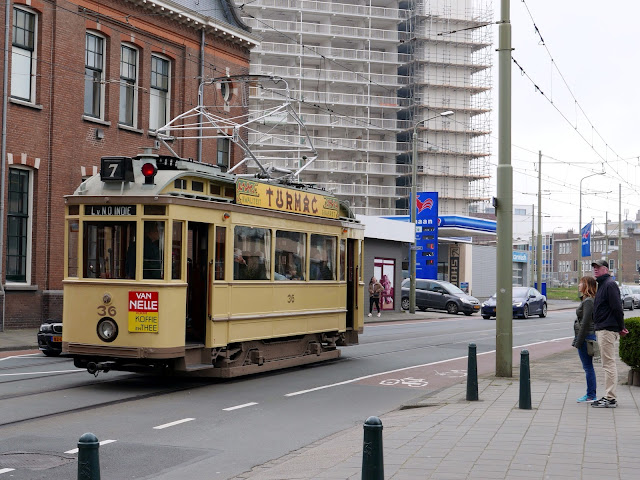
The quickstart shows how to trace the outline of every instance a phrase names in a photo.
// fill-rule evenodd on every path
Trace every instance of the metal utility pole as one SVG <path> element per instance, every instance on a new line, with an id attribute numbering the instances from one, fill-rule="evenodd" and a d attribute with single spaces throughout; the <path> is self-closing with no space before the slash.
<path id="1" fill-rule="evenodd" d="M 539 163 L 538 168 L 539 172 L 538 179 L 538 234 L 537 238 L 536 259 L 537 287 L 540 292 L 542 292 L 542 285 L 541 281 L 542 269 L 542 225 L 541 192 L 541 163 L 542 155 L 540 150 L 539 153 Z"/>
<path id="2" fill-rule="evenodd" d="M 608 212 L 605 212 L 605 248 L 604 255 L 608 262 L 609 260 L 609 246 L 608 225 Z"/>
<path id="3" fill-rule="evenodd" d="M 578 239 L 579 239 L 578 246 L 578 271 L 577 269 L 578 277 L 578 283 L 582 275 L 582 248 L 581 250 L 582 242 L 582 182 L 587 178 L 598 175 L 602 175 L 606 172 L 599 172 L 592 174 L 588 175 L 582 178 L 579 183 L 579 216 Z"/>
<path id="4" fill-rule="evenodd" d="M 618 240 L 618 271 L 616 275 L 616 279 L 622 284 L 623 282 L 623 274 L 622 251 L 622 219 L 621 196 L 621 184 L 619 184 L 619 217 Z"/>
<path id="5" fill-rule="evenodd" d="M 512 301 L 512 259 L 513 237 L 513 168 L 511 164 L 511 45 L 510 0 L 501 0 L 498 54 L 499 76 L 498 86 L 499 98 L 498 152 L 497 183 L 497 198 L 495 204 L 497 220 L 497 243 L 496 276 L 497 293 L 496 306 L 496 377 L 512 377 L 512 318 L 513 314 Z"/>
<path id="6" fill-rule="evenodd" d="M 534 266 L 535 262 L 534 257 L 535 226 L 535 207 L 532 203 L 532 211 L 531 215 L 532 223 L 531 237 L 530 248 L 530 286 L 533 287 L 534 285 L 534 271 L 535 267 Z"/>

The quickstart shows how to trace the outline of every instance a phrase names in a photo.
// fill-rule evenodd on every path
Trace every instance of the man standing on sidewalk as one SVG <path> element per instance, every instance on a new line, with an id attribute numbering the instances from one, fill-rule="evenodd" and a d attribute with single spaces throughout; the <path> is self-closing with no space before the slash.
<path id="1" fill-rule="evenodd" d="M 591 404 L 594 408 L 617 408 L 616 391 L 618 377 L 615 353 L 616 342 L 619 338 L 619 333 L 624 327 L 624 315 L 619 287 L 610 276 L 607 260 L 602 259 L 592 262 L 593 271 L 598 285 L 594 303 L 594 325 L 600 350 L 605 377 L 605 396 Z"/>

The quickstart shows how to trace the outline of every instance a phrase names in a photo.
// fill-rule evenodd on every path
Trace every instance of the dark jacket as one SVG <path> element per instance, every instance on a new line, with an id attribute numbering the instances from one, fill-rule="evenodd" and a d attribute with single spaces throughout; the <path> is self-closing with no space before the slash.
<path id="1" fill-rule="evenodd" d="M 624 315 L 619 287 L 608 273 L 597 278 L 598 287 L 595 298 L 594 305 L 594 327 L 596 331 L 605 330 L 620 332 L 624 327 Z"/>
<path id="2" fill-rule="evenodd" d="M 574 324 L 575 338 L 573 344 L 574 347 L 579 348 L 581 347 L 587 335 L 595 335 L 593 316 L 594 297 L 585 297 L 582 301 L 578 308 L 576 310 L 577 318 Z"/>

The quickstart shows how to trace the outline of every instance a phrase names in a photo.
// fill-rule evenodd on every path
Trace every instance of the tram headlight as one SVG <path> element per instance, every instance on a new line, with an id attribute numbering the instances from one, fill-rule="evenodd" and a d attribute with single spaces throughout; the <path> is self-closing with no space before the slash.
<path id="1" fill-rule="evenodd" d="M 114 319 L 108 317 L 104 317 L 98 322 L 97 327 L 97 333 L 100 339 L 105 342 L 112 342 L 117 338 L 118 334 L 118 326 Z"/>

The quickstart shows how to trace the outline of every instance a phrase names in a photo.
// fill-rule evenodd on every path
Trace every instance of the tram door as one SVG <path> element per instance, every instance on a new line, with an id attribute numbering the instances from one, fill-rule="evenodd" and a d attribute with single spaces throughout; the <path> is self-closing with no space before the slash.
<path id="1" fill-rule="evenodd" d="M 187 279 L 188 285 L 187 289 L 186 322 L 186 342 L 199 343 L 204 343 L 206 330 L 206 310 L 208 261 L 208 235 L 209 225 L 204 223 L 188 222 L 187 263 Z"/>
<path id="2" fill-rule="evenodd" d="M 347 239 L 347 262 L 346 269 L 347 291 L 347 299 L 346 328 L 354 328 L 354 314 L 355 302 L 357 298 L 356 293 L 356 288 L 357 282 L 355 265 L 356 259 L 355 250 L 356 252 L 356 240 L 352 239 Z"/>

